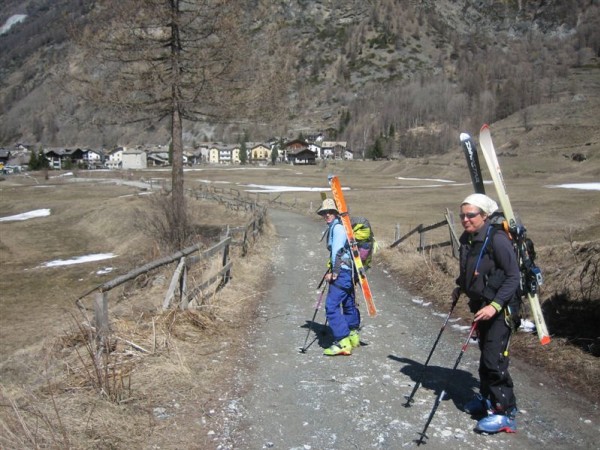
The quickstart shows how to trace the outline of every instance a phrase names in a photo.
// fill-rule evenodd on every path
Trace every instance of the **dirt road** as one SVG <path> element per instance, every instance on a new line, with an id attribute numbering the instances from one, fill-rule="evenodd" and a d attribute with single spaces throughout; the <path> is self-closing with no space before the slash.
<path id="1" fill-rule="evenodd" d="M 476 421 L 460 409 L 477 389 L 477 361 L 480 353 L 475 342 L 470 344 L 457 370 L 451 371 L 467 335 L 467 328 L 453 321 L 449 323 L 431 360 L 422 386 L 416 393 L 414 405 L 408 409 L 403 405 L 422 369 L 424 363 L 448 311 L 435 311 L 422 299 L 414 298 L 377 266 L 368 273 L 379 314 L 374 318 L 369 318 L 363 305 L 362 345 L 348 357 L 325 357 L 321 352 L 332 340 L 326 332 L 324 310 L 320 310 L 313 326 L 319 337 L 304 354 L 298 351 L 304 344 L 317 297 L 316 287 L 325 270 L 326 250 L 319 240 L 324 224 L 291 213 L 272 210 L 270 216 L 280 237 L 273 269 L 273 283 L 250 335 L 231 392 L 244 392 L 228 399 L 222 421 L 223 429 L 214 440 L 219 449 L 393 449 L 414 447 L 439 392 L 446 387 L 448 395 L 439 408 L 429 428 L 426 449 L 476 449 L 599 448 L 600 422 L 597 407 L 570 393 L 551 387 L 541 373 L 535 373 L 516 355 L 512 362 L 512 375 L 515 382 L 520 412 L 517 418 L 518 434 L 479 435 L 473 431 Z M 311 332 L 308 344 L 316 334 Z"/>

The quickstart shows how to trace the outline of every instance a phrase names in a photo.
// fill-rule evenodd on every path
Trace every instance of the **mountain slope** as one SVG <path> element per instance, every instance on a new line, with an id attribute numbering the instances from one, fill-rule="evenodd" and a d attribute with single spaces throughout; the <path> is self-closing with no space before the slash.
<path id="1" fill-rule="evenodd" d="M 277 24 L 277 39 L 285 44 L 280 50 L 291 73 L 288 99 L 277 122 L 239 126 L 216 124 L 186 124 L 185 137 L 188 145 L 201 140 L 228 140 L 242 129 L 249 129 L 253 140 L 259 140 L 276 134 L 294 137 L 303 132 L 336 128 L 341 136 L 363 151 L 381 134 L 388 135 L 390 125 L 395 128 L 396 140 L 386 142 L 386 153 L 411 155 L 405 148 L 417 145 L 406 131 L 415 125 L 435 128 L 435 140 L 464 125 L 500 118 L 530 104 L 548 101 L 552 80 L 566 75 L 567 67 L 589 59 L 599 51 L 600 34 L 592 25 L 598 23 L 598 6 L 582 1 L 558 1 L 508 2 L 495 0 L 469 1 L 406 1 L 381 0 L 366 2 L 361 0 L 325 1 L 290 0 L 283 2 L 256 1 L 257 9 L 263 8 L 262 24 L 257 22 L 255 39 L 265 38 L 263 24 Z M 27 16 L 0 37 L 1 113 L 0 144 L 9 145 L 19 142 L 49 146 L 105 146 L 168 142 L 168 123 L 159 123 L 149 129 L 129 125 L 106 127 L 104 119 L 112 113 L 83 102 L 65 91 L 69 80 L 62 76 L 62 69 L 77 63 L 79 54 L 65 30 L 70 26 L 83 23 L 94 1 L 70 0 L 8 0 L 0 16 L 0 26 L 20 14 Z M 436 151 L 442 151 L 443 146 L 435 144 Z M 536 85 L 540 93 L 531 93 Z M 349 112 L 352 119 L 343 120 Z"/>

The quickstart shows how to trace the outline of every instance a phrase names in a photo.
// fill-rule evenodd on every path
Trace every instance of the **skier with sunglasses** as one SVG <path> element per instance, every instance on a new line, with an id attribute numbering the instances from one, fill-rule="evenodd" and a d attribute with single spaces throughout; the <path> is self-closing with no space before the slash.
<path id="1" fill-rule="evenodd" d="M 481 354 L 479 367 L 480 393 L 464 405 L 464 410 L 479 419 L 475 430 L 487 433 L 516 432 L 516 417 L 517 410 L 513 381 L 508 371 L 509 362 L 508 349 L 511 333 L 516 329 L 520 296 L 520 271 L 514 248 L 507 233 L 500 231 L 490 221 L 491 217 L 498 209 L 496 202 L 484 194 L 471 194 L 460 205 L 460 218 L 464 231 L 460 238 L 460 271 L 456 287 L 452 293 L 454 300 L 463 292 L 469 299 L 469 307 L 475 315 L 473 320 L 478 321 L 478 338 Z"/>

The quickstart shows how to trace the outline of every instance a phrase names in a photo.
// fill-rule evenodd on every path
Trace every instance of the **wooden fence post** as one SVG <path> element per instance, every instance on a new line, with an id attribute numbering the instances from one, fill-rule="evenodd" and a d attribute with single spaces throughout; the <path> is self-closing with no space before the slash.
<path id="1" fill-rule="evenodd" d="M 454 258 L 459 259 L 459 250 L 460 246 L 458 237 L 454 228 L 454 216 L 451 210 L 447 208 L 445 216 L 448 223 L 450 238 L 451 243 L 452 247 L 452 254 Z"/>
<path id="2" fill-rule="evenodd" d="M 107 292 L 99 291 L 94 297 L 94 323 L 97 333 L 98 337 L 102 342 L 104 339 L 107 335 L 109 330 L 108 311 L 108 296 Z"/>
<path id="3" fill-rule="evenodd" d="M 175 294 L 175 290 L 178 285 L 180 285 L 181 274 L 185 265 L 185 257 L 182 257 L 173 275 L 168 289 L 163 302 L 163 310 L 167 310 Z"/>
<path id="4" fill-rule="evenodd" d="M 180 308 L 183 310 L 187 309 L 189 303 L 187 295 L 187 279 L 188 269 L 187 264 L 184 264 L 183 271 L 180 281 Z"/>
<path id="5" fill-rule="evenodd" d="M 228 244 L 224 246 L 223 253 L 222 263 L 222 267 L 226 267 L 229 259 L 229 244 L 230 246 L 229 242 Z M 227 270 L 223 275 L 223 276 L 222 280 L 223 284 L 227 284 L 231 277 L 230 272 L 230 270 Z"/>

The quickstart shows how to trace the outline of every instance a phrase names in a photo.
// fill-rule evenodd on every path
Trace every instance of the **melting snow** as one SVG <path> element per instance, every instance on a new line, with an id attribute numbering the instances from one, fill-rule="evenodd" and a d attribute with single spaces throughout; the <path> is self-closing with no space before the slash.
<path id="1" fill-rule="evenodd" d="M 551 188 L 561 188 L 572 189 L 589 190 L 600 191 L 600 182 L 595 182 L 593 183 L 571 183 L 556 185 L 546 185 L 546 187 Z"/>
<path id="2" fill-rule="evenodd" d="M 100 254 L 95 254 L 87 255 L 76 257 L 66 260 L 56 260 L 47 262 L 38 267 L 53 267 L 69 265 L 79 264 L 113 258 L 117 256 L 112 253 L 102 253 Z"/>
<path id="3" fill-rule="evenodd" d="M 7 19 L 5 23 L 0 28 L 0 35 L 7 33 L 10 29 L 13 26 L 25 20 L 27 16 L 28 15 L 20 14 L 15 14 L 17 15 L 13 15 Z"/>
<path id="4" fill-rule="evenodd" d="M 0 218 L 0 222 L 7 221 L 22 221 L 27 220 L 33 218 L 49 216 L 50 214 L 50 209 L 39 209 L 16 215 Z"/>
<path id="5" fill-rule="evenodd" d="M 286 192 L 314 192 L 329 191 L 331 188 L 309 187 L 280 186 L 274 185 L 263 185 L 249 184 L 247 185 L 243 185 L 244 187 L 255 188 L 253 189 L 246 189 L 247 192 L 254 193 L 263 193 Z M 348 188 L 343 188 L 343 190 L 348 190 Z"/>

